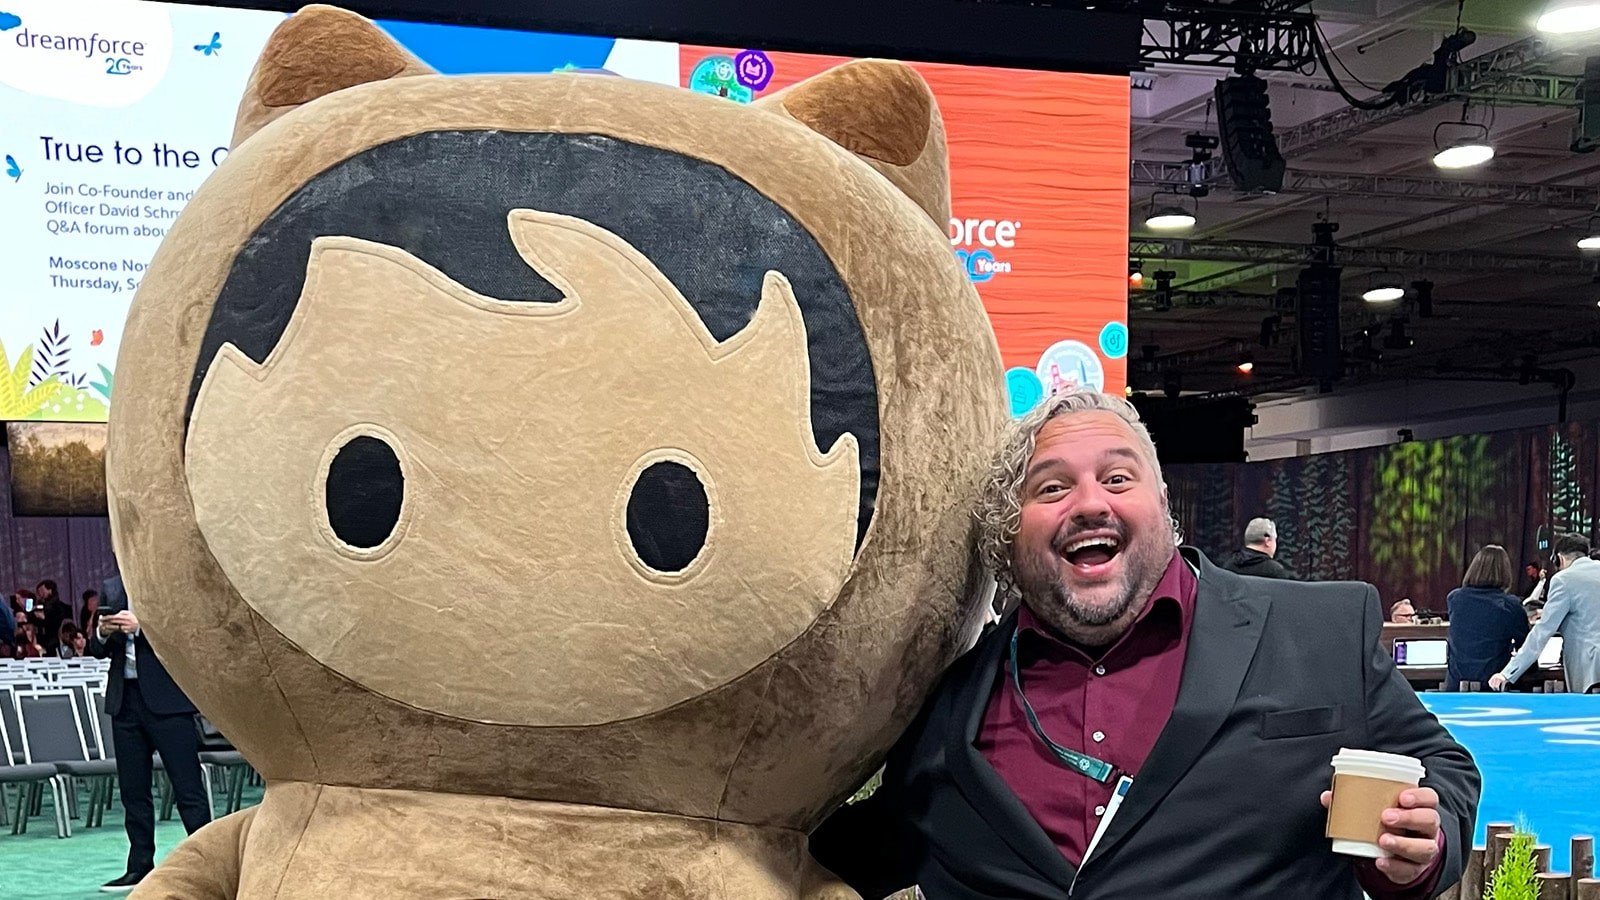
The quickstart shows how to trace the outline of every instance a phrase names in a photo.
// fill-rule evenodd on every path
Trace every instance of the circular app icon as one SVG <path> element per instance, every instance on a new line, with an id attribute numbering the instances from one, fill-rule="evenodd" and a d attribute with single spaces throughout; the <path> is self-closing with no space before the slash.
<path id="1" fill-rule="evenodd" d="M 1104 371 L 1098 355 L 1084 343 L 1074 340 L 1062 340 L 1053 345 L 1042 354 L 1036 373 L 1046 395 L 1052 395 L 1060 391 L 1078 388 L 1104 390 Z"/>
<path id="2" fill-rule="evenodd" d="M 1128 352 L 1128 330 L 1126 325 L 1119 321 L 1112 321 L 1105 325 L 1099 335 L 1099 343 L 1101 351 L 1108 359 L 1121 359 Z"/>
<path id="3" fill-rule="evenodd" d="M 1037 375 L 1033 370 L 1023 367 L 1017 367 L 1006 371 L 1006 385 L 1013 417 L 1019 417 L 1026 414 L 1038 405 L 1044 396 L 1044 390 Z"/>
<path id="4" fill-rule="evenodd" d="M 750 88 L 740 83 L 737 76 L 737 70 L 733 59 L 723 55 L 708 56 L 699 62 L 692 72 L 688 86 L 693 91 L 719 96 L 748 104 L 753 98 L 753 93 Z"/>
<path id="5" fill-rule="evenodd" d="M 757 93 L 764 90 L 770 82 L 774 73 L 774 66 L 769 57 L 760 50 L 747 49 L 739 53 L 734 59 L 737 82 Z"/>

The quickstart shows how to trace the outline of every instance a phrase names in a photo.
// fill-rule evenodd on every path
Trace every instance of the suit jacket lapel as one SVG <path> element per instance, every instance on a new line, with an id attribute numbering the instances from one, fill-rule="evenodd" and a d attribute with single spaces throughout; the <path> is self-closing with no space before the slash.
<path id="1" fill-rule="evenodd" d="M 1185 552 L 1185 557 L 1196 561 L 1199 572 L 1198 592 L 1179 692 L 1172 714 L 1091 860 L 1097 858 L 1126 838 L 1156 807 L 1188 771 L 1234 707 L 1245 676 L 1256 652 L 1270 604 L 1266 599 L 1236 591 L 1220 583 L 1219 571 L 1198 553 Z"/>
<path id="2" fill-rule="evenodd" d="M 1070 888 L 1076 871 L 974 744 L 1004 659 L 1007 642 L 1016 625 L 1014 611 L 996 626 L 972 652 L 977 655 L 971 675 L 953 695 L 946 758 L 953 781 L 969 803 L 1027 864 L 1065 891 Z"/>

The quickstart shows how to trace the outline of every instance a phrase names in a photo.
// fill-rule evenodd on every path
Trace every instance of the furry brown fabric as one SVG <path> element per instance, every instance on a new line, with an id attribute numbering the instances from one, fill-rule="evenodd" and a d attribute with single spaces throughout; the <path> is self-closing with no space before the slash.
<path id="1" fill-rule="evenodd" d="M 166 236 L 135 299 L 123 343 L 108 445 L 108 482 L 118 559 L 148 635 L 176 680 L 269 781 L 261 808 L 198 833 L 135 896 L 323 897 L 334 882 L 345 896 L 796 898 L 842 895 L 805 858 L 803 835 L 873 772 L 938 675 L 982 623 L 984 581 L 972 552 L 972 502 L 1003 411 L 1001 362 L 980 301 L 930 217 L 933 194 L 914 199 L 860 157 L 776 110 L 617 78 L 565 74 L 511 77 L 400 77 L 335 90 L 259 127 L 204 184 Z M 877 497 L 861 544 L 826 485 L 795 488 L 774 462 L 803 434 L 800 474 L 818 473 L 849 446 L 815 447 L 806 423 L 806 361 L 793 353 L 795 296 L 775 271 L 755 322 L 725 342 L 706 341 L 654 264 L 582 217 L 514 210 L 505 237 L 569 299 L 562 304 L 509 304 L 473 293 L 405 252 L 334 234 L 318 241 L 299 306 L 273 355 L 257 363 L 220 350 L 187 418 L 191 381 L 220 290 L 265 220 L 305 185 L 345 159 L 406 136 L 450 131 L 582 135 L 667 151 L 721 167 L 797 221 L 838 272 L 870 354 L 880 440 Z M 660 578 L 628 561 L 617 492 L 603 432 L 660 421 L 700 422 L 720 443 L 649 450 L 713 462 L 710 490 L 729 527 L 691 568 L 745 560 L 742 576 L 725 581 Z M 345 434 L 389 434 L 407 471 L 403 534 L 369 552 L 344 546 L 329 532 L 316 475 Z M 587 305 L 613 304 L 610 329 L 649 325 L 636 351 L 677 388 L 608 389 L 623 370 L 602 360 L 556 365 L 532 351 L 616 338 L 566 322 L 547 343 L 506 338 Z M 556 497 L 601 498 L 611 530 L 563 544 L 542 519 L 573 511 Z M 749 389 L 776 393 L 748 399 L 717 387 L 718 367 L 770 352 Z M 477 335 L 492 352 L 407 353 L 391 350 L 421 330 L 444 341 Z M 944 157 L 932 106 L 923 154 L 905 168 L 925 190 Z M 555 435 L 569 458 L 529 462 L 517 442 Z M 745 501 L 797 517 L 771 531 L 739 511 Z M 567 414 L 540 406 L 556 388 L 578 401 Z M 498 380 L 526 386 L 522 395 L 478 397 Z M 241 124 L 263 105 L 254 93 L 241 106 Z M 391 875 L 355 878 L 374 862 Z"/>
<path id="2" fill-rule="evenodd" d="M 796 87 L 784 100 L 784 106 L 795 118 L 841 146 L 872 159 L 901 167 L 912 164 L 922 153 L 929 134 L 933 99 L 925 83 L 915 72 L 902 65 L 880 61 L 860 61 L 842 65 Z"/>
<path id="3" fill-rule="evenodd" d="M 426 74 L 432 71 L 365 18 L 335 7 L 311 4 L 284 22 L 268 40 L 255 67 L 238 114 L 232 142 L 235 146 L 266 124 L 294 107 L 344 88 L 405 75 Z"/>
<path id="4" fill-rule="evenodd" d="M 930 89 L 918 73 L 903 64 L 876 60 L 863 60 L 845 64 L 809 80 L 762 98 L 754 104 L 787 115 L 852 151 L 912 198 L 943 230 L 951 214 L 947 148 L 943 121 Z"/>

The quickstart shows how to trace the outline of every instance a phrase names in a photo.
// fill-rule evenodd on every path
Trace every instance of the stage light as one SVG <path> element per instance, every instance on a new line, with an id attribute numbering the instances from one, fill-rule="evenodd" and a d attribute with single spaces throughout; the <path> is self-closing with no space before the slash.
<path id="1" fill-rule="evenodd" d="M 1144 283 L 1144 275 L 1142 271 L 1142 263 L 1138 261 L 1130 261 L 1129 270 L 1129 280 L 1130 288 L 1136 290 L 1142 290 Z"/>
<path id="2" fill-rule="evenodd" d="M 1463 138 L 1453 142 L 1450 146 L 1438 151 L 1432 159 L 1435 166 L 1442 169 L 1453 170 L 1468 168 L 1484 164 L 1493 158 L 1495 154 L 1494 148 L 1485 140 Z"/>
<path id="3" fill-rule="evenodd" d="M 1397 301 L 1405 297 L 1405 291 L 1398 279 L 1388 273 L 1380 273 L 1372 278 L 1369 288 L 1361 295 L 1364 301 L 1376 303 Z"/>
<path id="4" fill-rule="evenodd" d="M 1161 231 L 1174 231 L 1183 230 L 1193 227 L 1196 223 L 1196 217 L 1191 213 L 1178 206 L 1167 206 L 1153 209 L 1145 220 L 1145 225 L 1152 230 Z"/>
<path id="5" fill-rule="evenodd" d="M 1581 250 L 1589 251 L 1600 250 L 1600 216 L 1591 216 L 1585 229 L 1585 236 L 1578 240 L 1577 247 Z"/>
<path id="6" fill-rule="evenodd" d="M 1241 353 L 1236 368 L 1241 374 L 1248 375 L 1252 374 L 1255 366 L 1252 356 L 1248 353 Z"/>
<path id="7" fill-rule="evenodd" d="M 1537 21 L 1536 26 L 1537 30 L 1549 34 L 1576 34 L 1600 28 L 1600 3 L 1595 0 L 1556 0 L 1547 5 Z"/>
<path id="8" fill-rule="evenodd" d="M 1436 149 L 1433 162 L 1436 167 L 1447 170 L 1459 170 L 1484 164 L 1494 157 L 1495 151 L 1489 140 L 1489 134 L 1486 126 L 1470 122 L 1466 119 L 1470 106 L 1463 107 L 1460 120 L 1441 123 L 1434 128 L 1433 142 Z M 1446 146 L 1440 146 L 1440 130 L 1447 129 L 1463 129 L 1468 132 L 1457 137 Z"/>

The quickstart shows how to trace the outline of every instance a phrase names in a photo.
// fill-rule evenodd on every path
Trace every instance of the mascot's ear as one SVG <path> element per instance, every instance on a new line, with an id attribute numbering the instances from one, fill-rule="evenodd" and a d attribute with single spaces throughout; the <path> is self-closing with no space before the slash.
<path id="1" fill-rule="evenodd" d="M 356 85 L 410 75 L 429 74 L 433 71 L 403 48 L 374 23 L 352 12 L 329 6 L 309 5 L 282 22 L 269 38 L 252 73 L 238 111 L 231 144 L 235 147 L 267 124 L 295 108 L 327 94 Z"/>
<path id="2" fill-rule="evenodd" d="M 867 161 L 911 198 L 942 228 L 947 226 L 950 204 L 947 147 L 942 119 L 930 88 L 916 71 L 903 63 L 875 60 L 849 62 L 758 101 L 756 105 L 784 113 Z"/>

